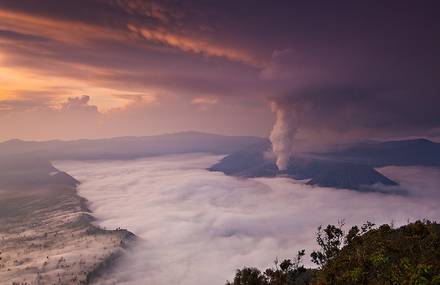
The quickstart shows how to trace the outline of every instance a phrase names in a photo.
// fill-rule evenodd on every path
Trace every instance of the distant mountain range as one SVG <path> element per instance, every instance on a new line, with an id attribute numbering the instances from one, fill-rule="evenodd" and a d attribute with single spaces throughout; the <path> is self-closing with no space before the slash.
<path id="1" fill-rule="evenodd" d="M 293 178 L 308 180 L 307 184 L 328 187 L 351 189 L 361 191 L 382 191 L 382 187 L 374 187 L 378 185 L 392 186 L 398 184 L 373 168 L 391 165 L 407 166 L 411 165 L 432 166 L 440 166 L 440 144 L 424 139 L 378 142 L 364 142 L 336 148 L 320 152 L 309 153 L 291 158 L 286 171 L 279 171 L 272 159 L 266 159 L 265 154 L 270 148 L 270 141 L 265 138 L 246 136 L 227 136 L 194 132 L 180 133 L 141 137 L 126 137 L 92 140 L 30 142 L 19 140 L 12 140 L 0 143 L 0 169 L 5 175 L 0 174 L 6 182 L 6 172 L 9 179 L 13 173 L 19 173 L 20 167 L 29 169 L 37 161 L 39 165 L 45 165 L 44 161 L 58 160 L 67 159 L 129 159 L 160 155 L 202 152 L 228 155 L 208 170 L 212 171 L 221 171 L 228 175 L 247 177 L 272 177 L 282 175 Z M 63 179 L 69 179 L 58 173 L 49 180 Z"/>
<path id="2" fill-rule="evenodd" d="M 409 165 L 440 166 L 440 144 L 426 139 L 414 139 L 412 140 L 405 140 L 381 142 L 371 142 L 354 144 L 344 148 L 331 150 L 320 154 L 327 157 L 347 161 L 369 165 L 376 167 L 391 165 L 399 165 L 404 166 Z"/>
<path id="3" fill-rule="evenodd" d="M 247 136 L 230 136 L 211 134 L 196 132 L 180 132 L 182 133 L 167 134 L 154 136 L 134 137 L 121 137 L 104 139 L 90 140 L 85 139 L 69 141 L 53 140 L 40 142 L 24 141 L 15 139 L 0 143 L 0 157 L 11 156 L 20 156 L 55 159 L 126 159 L 171 154 L 188 153 L 195 152 L 221 154 L 229 154 L 243 149 L 252 148 L 268 148 L 270 144 L 268 140 L 264 138 Z"/>

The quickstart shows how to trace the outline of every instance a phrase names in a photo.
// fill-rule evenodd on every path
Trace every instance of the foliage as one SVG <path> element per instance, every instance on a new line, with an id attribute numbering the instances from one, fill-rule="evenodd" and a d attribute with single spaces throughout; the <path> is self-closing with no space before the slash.
<path id="1" fill-rule="evenodd" d="M 303 285 L 310 284 L 314 270 L 305 268 L 302 264 L 302 259 L 305 254 L 305 250 L 300 250 L 294 260 L 288 259 L 284 259 L 278 266 L 278 260 L 274 260 L 275 267 L 266 269 L 263 274 L 259 269 L 246 267 L 242 269 L 237 270 L 234 280 L 231 284 L 228 280 L 227 285 L 289 285 Z"/>
<path id="2" fill-rule="evenodd" d="M 244 268 L 237 271 L 233 283 L 227 282 L 228 285 L 296 285 L 300 284 L 321 285 L 349 285 L 353 284 L 378 285 L 440 285 L 440 225 L 429 221 L 419 221 L 395 229 L 388 225 L 383 225 L 378 228 L 374 228 L 374 224 L 368 222 L 360 227 L 354 225 L 345 234 L 343 222 L 339 222 L 337 226 L 329 225 L 325 228 L 319 227 L 315 237 L 320 249 L 312 252 L 310 256 L 313 262 L 318 265 L 318 269 L 308 269 L 303 266 L 301 261 L 305 254 L 304 250 L 299 251 L 296 258 L 292 260 L 286 259 L 279 264 L 276 259 L 274 268 L 269 268 L 262 272 L 255 268 Z"/>
<path id="3" fill-rule="evenodd" d="M 313 252 L 311 254 L 312 261 L 320 267 L 324 265 L 338 254 L 343 244 L 344 234 L 343 230 L 344 222 L 340 221 L 337 226 L 333 225 L 329 225 L 324 229 L 322 229 L 322 225 L 318 227 L 318 231 L 316 235 L 316 240 L 321 249 Z"/>
<path id="4" fill-rule="evenodd" d="M 383 225 L 377 229 L 368 226 L 359 233 L 354 226 L 346 236 L 346 244 L 335 257 L 327 262 L 319 272 L 318 277 L 320 284 L 342 284 L 346 285 L 355 284 L 390 284 L 401 285 L 412 284 L 417 285 L 440 284 L 440 225 L 426 221 L 419 221 L 393 230 L 389 225 Z"/>

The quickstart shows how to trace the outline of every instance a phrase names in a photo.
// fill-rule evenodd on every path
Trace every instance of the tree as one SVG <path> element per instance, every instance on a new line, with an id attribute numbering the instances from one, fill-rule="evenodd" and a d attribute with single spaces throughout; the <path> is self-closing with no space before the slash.
<path id="1" fill-rule="evenodd" d="M 226 285 L 297 285 L 308 284 L 308 280 L 312 279 L 311 278 L 307 271 L 302 264 L 302 259 L 305 254 L 305 250 L 300 250 L 294 259 L 284 259 L 278 266 L 278 259 L 274 260 L 275 267 L 266 269 L 262 274 L 260 270 L 253 268 L 244 268 L 240 270 L 237 270 L 233 283 L 227 282 Z"/>
<path id="2" fill-rule="evenodd" d="M 226 284 L 227 285 L 266 285 L 268 284 L 265 276 L 256 268 L 246 267 L 242 269 L 238 269 L 234 278 L 234 280 L 231 284 L 228 280 Z"/>
<path id="3" fill-rule="evenodd" d="M 322 225 L 318 227 L 318 231 L 316 235 L 316 240 L 319 246 L 320 246 L 320 250 L 314 251 L 311 254 L 312 261 L 316 264 L 321 268 L 330 260 L 336 256 L 339 252 L 343 245 L 344 237 L 343 227 L 344 225 L 344 221 L 340 221 L 337 226 L 333 225 L 329 225 L 324 229 L 322 229 Z"/>
<path id="4" fill-rule="evenodd" d="M 346 235 L 343 229 L 344 223 L 340 221 L 337 226 L 329 225 L 325 228 L 319 226 L 316 237 L 320 249 L 311 253 L 312 261 L 319 265 L 319 269 L 306 269 L 301 263 L 301 259 L 305 254 L 304 250 L 299 251 L 295 259 L 286 259 L 279 263 L 275 259 L 275 267 L 266 269 L 263 273 L 255 268 L 246 268 L 238 270 L 233 283 L 226 283 L 230 285 L 315 285 L 321 284 L 330 285 L 356 285 L 360 284 L 371 285 L 440 285 L 440 225 L 429 221 L 416 221 L 415 223 L 409 224 L 396 229 L 386 224 L 374 229 L 374 223 L 368 222 L 361 226 L 353 226 Z"/>

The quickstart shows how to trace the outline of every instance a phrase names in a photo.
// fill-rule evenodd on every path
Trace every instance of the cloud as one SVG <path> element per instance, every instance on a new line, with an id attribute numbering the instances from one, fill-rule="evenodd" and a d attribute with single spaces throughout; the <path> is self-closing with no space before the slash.
<path id="1" fill-rule="evenodd" d="M 218 103 L 218 99 L 214 97 L 206 96 L 202 97 L 196 97 L 191 100 L 191 104 L 196 105 L 198 108 L 198 110 L 205 111 L 209 110 L 210 107 L 217 104 Z"/>
<path id="2" fill-rule="evenodd" d="M 0 27 L 4 30 L 16 35 L 15 37 L 8 37 L 12 40 L 17 39 L 17 34 L 26 34 L 28 39 L 31 37 L 35 39 L 39 38 L 48 40 L 49 39 L 55 42 L 78 46 L 84 45 L 88 41 L 103 39 L 110 40 L 123 40 L 123 35 L 120 31 L 111 29 L 91 23 L 81 21 L 72 19 L 63 19 L 51 17 L 47 17 L 18 10 L 10 10 L 6 9 L 0 11 Z"/>
<path id="3" fill-rule="evenodd" d="M 26 34 L 21 33 L 9 30 L 0 30 L 0 39 L 23 41 L 48 41 L 49 39 L 44 37 Z"/>
<path id="4" fill-rule="evenodd" d="M 139 284 L 143 283 L 164 284 L 224 284 L 225 280 L 233 277 L 235 269 L 246 265 L 264 267 L 273 265 L 272 260 L 293 257 L 297 250 L 304 248 L 309 251 L 316 247 L 314 233 L 320 224 L 336 223 L 345 218 L 347 225 L 363 223 L 368 220 L 378 224 L 393 222 L 397 226 L 416 219 L 426 218 L 435 220 L 440 218 L 438 206 L 440 199 L 438 189 L 440 174 L 438 169 L 389 167 L 380 170 L 402 184 L 409 194 L 405 196 L 370 193 L 307 186 L 304 182 L 281 178 L 239 179 L 203 170 L 221 158 L 217 156 L 194 154 L 187 154 L 125 161 L 77 162 L 56 162 L 55 166 L 80 180 L 79 194 L 88 199 L 92 210 L 100 225 L 109 228 L 122 227 L 134 232 L 141 238 L 141 244 L 128 254 L 115 271 L 105 277 L 108 284 Z"/>
<path id="5" fill-rule="evenodd" d="M 144 134 L 149 128 L 131 127 L 142 123 L 147 114 L 139 114 L 138 109 L 151 113 L 151 108 L 145 108 L 144 100 L 137 106 L 129 99 L 123 99 L 122 95 L 149 97 L 170 97 L 157 102 L 173 102 L 172 110 L 176 111 L 175 101 L 188 108 L 178 112 L 183 113 L 206 108 L 207 104 L 190 104 L 194 97 L 237 97 L 237 101 L 255 102 L 255 98 L 240 96 L 248 92 L 254 94 L 261 103 L 264 90 L 255 81 L 255 68 L 244 62 L 251 61 L 251 54 L 236 46 L 215 41 L 211 30 L 203 29 L 204 33 L 191 29 L 203 23 L 191 22 L 194 14 L 191 7 L 185 12 L 163 2 L 123 1 L 91 1 L 82 0 L 60 5 L 50 1 L 45 1 L 23 5 L 16 1 L 1 1 L 0 38 L 3 44 L 0 49 L 0 90 L 3 110 L 14 108 L 11 103 L 3 100 L 10 98 L 22 100 L 22 92 L 41 92 L 59 90 L 51 99 L 51 104 L 58 105 L 68 98 L 88 94 L 93 105 L 97 106 L 101 112 L 117 111 L 118 115 L 100 116 L 99 125 L 128 124 L 117 131 L 101 128 L 95 131 L 103 136 L 123 135 L 120 130 L 131 130 L 129 134 Z M 41 132 L 65 138 L 72 135 L 53 130 L 51 120 L 47 119 L 47 124 Z M 2 132 L 2 140 L 18 134 L 23 138 L 34 138 L 24 131 Z M 22 121 L 14 122 L 13 118 L 29 118 L 36 112 L 9 117 L 8 124 L 22 125 Z M 149 39 L 128 29 L 129 25 L 152 33 Z M 179 124 L 163 131 L 186 130 L 196 128 L 179 122 Z M 119 117 L 123 108 L 124 120 L 117 122 L 112 118 Z M 154 119 L 166 122 L 176 119 L 154 117 Z M 56 114 L 49 111 L 43 117 L 48 118 Z M 210 109 L 217 108 L 218 104 L 210 104 Z M 24 44 L 25 41 L 32 41 L 32 44 Z M 185 21 L 180 26 L 177 21 Z M 163 111 L 164 105 L 156 113 Z M 130 117 L 128 111 L 134 111 Z M 80 137 L 91 135 L 84 133 Z"/>
<path id="6" fill-rule="evenodd" d="M 128 13 L 132 15 L 137 15 L 146 16 L 156 20 L 163 23 L 168 23 L 171 21 L 176 21 L 183 18 L 185 16 L 185 12 L 181 10 L 166 5 L 164 1 L 154 1 L 132 0 L 120 0 L 112 2 L 112 4 L 121 8 Z"/>
<path id="7" fill-rule="evenodd" d="M 236 104 L 235 98 L 224 98 L 215 104 L 193 104 L 190 99 L 182 101 L 180 96 L 169 94 L 162 96 L 154 93 L 113 95 L 112 100 L 119 101 L 116 106 L 105 110 L 97 109 L 96 102 L 107 98 L 94 97 L 86 98 L 67 93 L 67 97 L 60 101 L 57 96 L 49 97 L 44 100 L 35 96 L 23 97 L 19 100 L 0 100 L 0 105 L 3 111 L 0 110 L 0 140 L 19 138 L 30 140 L 94 138 L 101 138 L 119 136 L 136 136 L 162 134 L 166 131 L 171 132 L 198 130 L 204 132 L 209 132 L 213 130 L 217 133 L 231 135 L 243 135 L 243 128 L 247 128 L 245 133 L 258 135 L 262 126 L 270 128 L 272 121 L 264 119 L 270 116 L 270 111 L 264 106 L 256 105 L 250 112 L 247 108 L 247 104 Z"/>
<path id="8" fill-rule="evenodd" d="M 273 94 L 268 99 L 276 104 L 291 108 L 291 112 L 297 113 L 294 124 L 300 123 L 298 127 L 301 134 L 310 139 L 320 140 L 324 143 L 331 141 L 338 141 L 350 139 L 381 138 L 405 136 L 411 135 L 430 136 L 440 124 L 440 110 L 432 105 L 440 104 L 439 89 L 433 78 L 423 76 L 413 69 L 398 69 L 386 59 L 375 65 L 369 63 L 375 55 L 371 54 L 363 57 L 356 57 L 354 62 L 350 62 L 345 59 L 343 54 L 335 54 L 330 57 L 310 52 L 299 53 L 290 49 L 274 51 L 271 62 L 260 72 L 261 78 L 272 85 Z"/>
<path id="9" fill-rule="evenodd" d="M 203 55 L 217 57 L 223 57 L 233 61 L 243 62 L 257 67 L 261 66 L 261 64 L 249 55 L 243 52 L 227 47 L 223 47 L 212 44 L 205 40 L 199 39 L 195 39 L 185 36 L 174 34 L 164 30 L 153 30 L 146 27 L 137 27 L 133 25 L 128 25 L 128 29 L 145 39 L 167 45 L 181 50 L 186 52 L 190 52 Z"/>
<path id="10" fill-rule="evenodd" d="M 292 49 L 285 49 L 283 50 L 276 50 L 272 53 L 272 57 L 268 64 L 262 69 L 260 75 L 263 79 L 270 80 L 284 80 L 295 81 L 290 84 L 299 84 L 298 80 L 300 80 L 312 71 L 308 69 L 314 68 L 306 60 L 303 54 Z M 315 74 L 318 70 L 314 70 Z"/>
<path id="11" fill-rule="evenodd" d="M 89 105 L 89 96 L 75 97 L 68 98 L 65 102 L 58 103 L 54 97 L 44 97 L 40 96 L 36 98 L 35 93 L 29 97 L 23 97 L 18 99 L 0 100 L 0 119 L 2 123 L 0 126 L 0 132 L 3 139 L 15 138 L 18 137 L 35 140 L 43 140 L 49 138 L 56 138 L 63 137 L 71 139 L 77 139 L 84 136 L 93 137 L 100 125 L 103 116 L 94 105 Z"/>
<path id="12" fill-rule="evenodd" d="M 269 7 L 267 3 L 244 3 L 220 2 L 213 4 L 187 1 L 83 0 L 63 2 L 47 0 L 27 2 L 10 0 L 0 2 L 0 74 L 0 92 L 12 98 L 20 91 L 39 91 L 63 87 L 63 92 L 58 97 L 58 103 L 69 97 L 89 94 L 94 105 L 101 109 L 124 108 L 127 101 L 116 99 L 114 95 L 131 94 L 160 94 L 156 97 L 170 97 L 186 106 L 195 98 L 210 96 L 218 98 L 219 102 L 234 101 L 228 105 L 247 104 L 240 109 L 250 116 L 259 113 L 256 109 L 269 108 L 268 100 L 294 106 L 296 113 L 301 114 L 298 137 L 318 140 L 331 139 L 352 139 L 431 135 L 440 126 L 438 108 L 440 63 L 437 55 L 440 45 L 437 35 L 440 25 L 437 15 L 438 3 L 431 1 L 421 4 L 405 2 L 400 5 L 389 5 L 349 3 L 322 3 L 302 3 L 283 1 Z M 247 134 L 269 135 L 271 127 L 265 122 L 258 131 Z M 273 117 L 267 113 L 264 118 L 254 117 L 255 121 L 273 121 Z M 207 124 L 212 119 L 206 111 L 203 120 Z M 221 108 L 221 104 L 212 104 L 209 110 Z M 230 116 L 235 107 L 223 115 Z M 116 129 L 112 135 L 121 135 Z M 131 121 L 126 127 L 137 122 Z"/>
<path id="13" fill-rule="evenodd" d="M 98 112 L 97 107 L 92 105 L 89 105 L 90 97 L 91 96 L 84 95 L 80 97 L 69 97 L 66 102 L 62 103 L 61 106 L 60 111 L 77 111 L 94 112 Z"/>
<path id="14" fill-rule="evenodd" d="M 0 100 L 0 113 L 12 112 L 29 111 L 48 107 L 48 101 L 45 102 L 43 98 L 40 98 L 36 99 L 10 99 Z"/>

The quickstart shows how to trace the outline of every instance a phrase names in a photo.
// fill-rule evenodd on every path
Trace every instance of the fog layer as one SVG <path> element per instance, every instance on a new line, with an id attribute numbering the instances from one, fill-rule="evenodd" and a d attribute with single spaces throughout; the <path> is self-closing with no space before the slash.
<path id="1" fill-rule="evenodd" d="M 235 269 L 245 265 L 262 267 L 270 265 L 276 257 L 280 259 L 292 257 L 299 248 L 309 250 L 315 247 L 314 234 L 317 226 L 345 219 L 347 225 L 369 221 L 379 224 L 392 222 L 395 226 L 417 219 L 440 219 L 440 195 L 437 189 L 440 184 L 440 170 L 427 168 L 412 168 L 386 167 L 379 171 L 401 183 L 401 187 L 408 191 L 407 195 L 388 195 L 376 193 L 361 193 L 353 191 L 309 186 L 302 181 L 296 181 L 285 178 L 240 179 L 204 170 L 222 157 L 212 155 L 192 154 L 157 157 L 131 161 L 57 162 L 56 166 L 80 180 L 79 194 L 90 201 L 90 206 L 101 226 L 111 229 L 118 227 L 126 228 L 141 238 L 141 244 L 127 255 L 113 273 L 106 277 L 105 284 L 224 284 L 225 280 L 233 277 Z"/>

